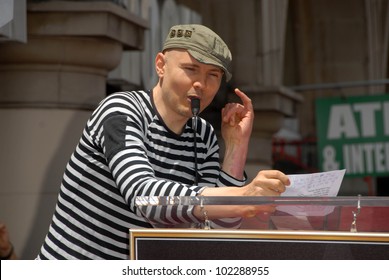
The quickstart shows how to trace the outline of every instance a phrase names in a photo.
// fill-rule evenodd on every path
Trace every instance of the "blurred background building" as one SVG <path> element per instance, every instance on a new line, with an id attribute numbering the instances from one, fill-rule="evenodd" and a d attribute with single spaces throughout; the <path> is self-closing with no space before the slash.
<path id="1" fill-rule="evenodd" d="M 317 133 L 322 116 L 316 114 L 320 98 L 380 96 L 383 113 L 378 116 L 389 117 L 388 74 L 389 0 L 244 0 L 240 1 L 228 0 L 75 0 L 71 1 L 43 0 L 0 0 L 0 172 L 1 176 L 0 197 L 0 220 L 7 223 L 19 257 L 26 259 L 35 258 L 49 226 L 65 165 L 77 142 L 87 119 L 100 100 L 112 92 L 122 90 L 151 89 L 158 79 L 153 67 L 155 55 L 160 49 L 171 25 L 182 23 L 202 23 L 214 29 L 229 45 L 233 55 L 233 79 L 223 86 L 212 104 L 203 115 L 220 131 L 220 110 L 227 101 L 233 100 L 232 89 L 238 87 L 247 93 L 253 101 L 256 116 L 247 165 L 247 175 L 251 178 L 262 168 L 277 168 L 289 174 L 322 171 Z M 384 167 L 382 173 L 345 177 L 339 195 L 389 195 L 389 129 L 381 137 L 383 153 L 380 164 Z M 389 122 L 384 119 L 378 122 L 388 128 Z"/>

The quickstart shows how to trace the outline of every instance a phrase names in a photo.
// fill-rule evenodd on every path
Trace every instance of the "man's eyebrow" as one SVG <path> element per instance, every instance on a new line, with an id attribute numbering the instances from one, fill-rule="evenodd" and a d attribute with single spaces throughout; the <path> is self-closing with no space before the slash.
<path id="1" fill-rule="evenodd" d="M 200 66 L 192 62 L 185 62 L 181 63 L 181 65 L 186 66 L 187 66 L 198 67 L 196 68 L 200 67 Z"/>
<path id="2" fill-rule="evenodd" d="M 185 67 L 186 66 L 188 66 L 196 68 L 200 68 L 200 65 L 196 64 L 198 63 L 190 62 L 182 62 L 181 65 Z M 213 65 L 209 64 L 209 65 L 214 67 L 208 70 L 214 72 L 218 72 L 222 73 L 224 72 L 220 67 Z"/>

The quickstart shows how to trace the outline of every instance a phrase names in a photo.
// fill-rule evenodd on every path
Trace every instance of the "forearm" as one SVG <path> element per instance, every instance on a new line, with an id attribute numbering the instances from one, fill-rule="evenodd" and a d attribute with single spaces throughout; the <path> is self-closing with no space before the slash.
<path id="1" fill-rule="evenodd" d="M 200 220 L 204 220 L 204 211 L 207 211 L 207 215 L 210 220 L 216 219 L 240 217 L 245 216 L 246 209 L 240 205 L 207 205 L 202 207 L 198 206 L 194 206 L 193 212 L 194 216 Z M 206 188 L 201 192 L 200 196 L 208 196 L 206 197 L 215 196 L 240 196 L 244 195 L 244 189 L 240 187 L 223 187 L 215 188 Z"/>
<path id="2" fill-rule="evenodd" d="M 278 196 L 285 191 L 286 186 L 290 185 L 290 181 L 287 175 L 277 170 L 265 170 L 259 172 L 255 178 L 247 185 L 240 187 L 230 187 L 206 188 L 199 194 L 202 196 Z M 210 220 L 223 218 L 246 217 L 252 217 L 260 212 L 270 212 L 274 211 L 274 206 L 270 204 L 263 205 L 212 205 L 196 206 L 193 211 L 194 216 L 201 220 L 205 219 L 204 211 Z"/>
<path id="3" fill-rule="evenodd" d="M 221 130 L 223 139 L 225 143 L 225 154 L 222 167 L 223 171 L 236 178 L 243 179 L 245 165 L 248 152 L 248 147 L 251 135 L 254 117 L 254 113 L 251 99 L 246 96 L 243 92 L 238 89 L 235 89 L 235 93 L 241 100 L 243 104 L 231 103 L 226 104 L 222 111 L 222 128 Z"/>
<path id="4" fill-rule="evenodd" d="M 240 144 L 234 143 L 236 144 L 230 144 L 226 146 L 225 152 L 222 165 L 222 170 L 231 176 L 237 179 L 242 180 L 244 176 L 244 173 L 247 156 L 248 150 L 248 143 L 238 143 Z"/>

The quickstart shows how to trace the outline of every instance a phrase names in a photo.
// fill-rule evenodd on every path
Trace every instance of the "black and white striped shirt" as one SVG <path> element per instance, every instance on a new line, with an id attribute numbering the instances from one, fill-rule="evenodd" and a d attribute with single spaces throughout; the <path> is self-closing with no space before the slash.
<path id="1" fill-rule="evenodd" d="M 150 228 L 155 223 L 171 226 L 178 224 L 200 222 L 192 215 L 192 207 L 176 208 L 170 212 L 154 211 L 141 212 L 135 205 L 135 197 L 140 196 L 196 196 L 204 186 L 242 186 L 244 182 L 233 178 L 220 170 L 219 151 L 216 135 L 211 125 L 203 119 L 198 118 L 196 139 L 197 147 L 199 182 L 198 186 L 193 186 L 195 174 L 194 167 L 194 138 L 191 120 L 187 123 L 182 134 L 178 135 L 168 129 L 156 112 L 150 92 L 140 91 L 115 93 L 104 99 L 93 113 L 87 123 L 80 140 L 66 167 L 61 186 L 57 204 L 50 228 L 37 259 L 129 259 L 129 228 Z M 240 219 L 224 219 L 213 222 L 215 227 L 237 227 Z"/>

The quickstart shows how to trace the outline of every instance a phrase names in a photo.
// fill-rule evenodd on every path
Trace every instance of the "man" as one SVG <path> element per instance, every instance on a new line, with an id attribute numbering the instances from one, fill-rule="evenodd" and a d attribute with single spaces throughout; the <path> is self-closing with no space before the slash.
<path id="1" fill-rule="evenodd" d="M 230 71 L 231 55 L 229 49 L 220 37 L 203 25 L 181 25 L 172 27 L 164 44 L 163 51 L 156 55 L 155 68 L 160 80 L 151 91 L 120 92 L 110 95 L 101 102 L 88 121 L 79 143 L 66 168 L 62 183 L 56 208 L 50 228 L 38 258 L 45 259 L 128 259 L 129 228 L 152 227 L 154 223 L 172 226 L 188 223 L 198 223 L 210 218 L 213 227 L 238 227 L 242 216 L 250 216 L 261 211 L 260 207 L 251 206 L 237 207 L 218 207 L 214 206 L 173 208 L 168 211 L 151 211 L 141 212 L 135 205 L 136 196 L 252 196 L 279 195 L 289 183 L 288 176 L 276 170 L 261 171 L 249 185 L 245 183 L 244 169 L 254 117 L 251 100 L 237 88 L 235 92 L 243 104 L 234 103 L 228 104 L 222 109 L 222 136 L 225 142 L 225 154 L 221 167 L 219 161 L 219 148 L 214 130 L 210 124 L 203 119 L 197 118 L 192 122 L 192 99 L 200 99 L 200 112 L 209 105 L 219 89 L 223 76 L 228 80 L 232 77 Z"/>

